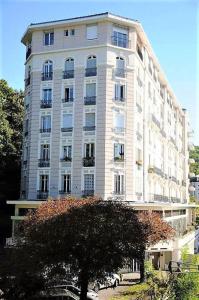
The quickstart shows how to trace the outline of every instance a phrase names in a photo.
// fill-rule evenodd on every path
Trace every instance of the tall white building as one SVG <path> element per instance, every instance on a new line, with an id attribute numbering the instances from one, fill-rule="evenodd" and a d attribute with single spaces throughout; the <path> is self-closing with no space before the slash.
<path id="1" fill-rule="evenodd" d="M 28 27 L 21 41 L 27 47 L 25 67 L 25 103 L 24 134 L 22 167 L 21 200 L 7 202 L 15 205 L 15 216 L 13 216 L 13 230 L 28 208 L 35 207 L 49 197 L 62 197 L 70 194 L 78 197 L 90 195 L 99 195 L 105 200 L 112 199 L 126 202 L 140 210 L 145 209 L 156 210 L 176 228 L 179 241 L 183 239 L 188 226 L 192 221 L 191 212 L 188 202 L 188 122 L 186 110 L 182 109 L 173 92 L 164 74 L 141 24 L 137 21 L 107 13 L 62 20 L 33 24 Z M 163 266 L 174 253 L 178 257 L 181 244 L 174 244 L 150 250 L 157 262 Z"/>

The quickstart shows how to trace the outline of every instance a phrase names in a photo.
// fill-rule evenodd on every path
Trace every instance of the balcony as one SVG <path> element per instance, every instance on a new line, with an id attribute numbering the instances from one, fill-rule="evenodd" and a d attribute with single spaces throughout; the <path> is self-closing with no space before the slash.
<path id="1" fill-rule="evenodd" d="M 120 191 L 113 191 L 113 195 L 121 195 L 121 196 L 125 194 L 124 190 Z"/>
<path id="2" fill-rule="evenodd" d="M 65 156 L 65 157 L 60 159 L 61 162 L 72 162 L 72 157 Z"/>
<path id="3" fill-rule="evenodd" d="M 85 71 L 85 76 L 87 77 L 96 76 L 97 74 L 97 68 L 95 67 L 93 68 L 86 68 Z"/>
<path id="4" fill-rule="evenodd" d="M 30 84 L 30 75 L 29 77 L 25 79 L 25 87 L 29 86 Z"/>
<path id="5" fill-rule="evenodd" d="M 177 184 L 178 184 L 178 181 L 176 177 L 172 176 L 171 175 L 170 179 Z"/>
<path id="6" fill-rule="evenodd" d="M 114 74 L 116 77 L 125 78 L 126 76 L 126 70 L 121 68 L 118 68 L 114 69 Z"/>
<path id="7" fill-rule="evenodd" d="M 84 157 L 83 160 L 83 166 L 86 167 L 94 167 L 95 165 L 95 157 Z"/>
<path id="8" fill-rule="evenodd" d="M 129 48 L 129 46 L 130 42 L 125 38 L 120 38 L 117 36 L 113 35 L 111 38 L 111 41 L 112 45 L 119 47 L 125 48 Z"/>
<path id="9" fill-rule="evenodd" d="M 67 79 L 74 78 L 74 70 L 69 70 L 67 71 L 63 71 L 63 79 Z"/>
<path id="10" fill-rule="evenodd" d="M 59 190 L 59 194 L 63 196 L 71 195 L 71 191 L 61 190 Z"/>
<path id="11" fill-rule="evenodd" d="M 40 131 L 40 133 L 50 133 L 51 132 L 51 128 L 41 128 Z"/>
<path id="12" fill-rule="evenodd" d="M 84 126 L 83 129 L 85 131 L 95 131 L 96 127 L 97 126 Z"/>
<path id="13" fill-rule="evenodd" d="M 125 100 L 125 98 L 123 97 L 116 97 L 115 95 L 114 99 L 115 101 L 120 102 L 124 102 Z"/>
<path id="14" fill-rule="evenodd" d="M 43 108 L 51 108 L 52 106 L 52 101 L 50 100 L 41 100 L 41 102 L 40 107 Z"/>
<path id="15" fill-rule="evenodd" d="M 38 165 L 40 168 L 49 167 L 50 167 L 50 160 L 48 159 L 39 159 L 38 161 Z"/>
<path id="16" fill-rule="evenodd" d="M 159 202 L 163 202 L 163 203 L 167 202 L 171 202 L 169 201 L 169 197 L 167 196 L 156 194 L 151 194 L 150 196 L 149 194 L 150 201 Z"/>
<path id="17" fill-rule="evenodd" d="M 70 103 L 74 101 L 74 98 L 64 98 L 63 100 L 62 98 L 62 103 Z"/>
<path id="18" fill-rule="evenodd" d="M 84 104 L 87 105 L 95 105 L 96 103 L 96 96 L 88 96 L 90 97 L 87 96 L 85 97 L 84 98 Z"/>
<path id="19" fill-rule="evenodd" d="M 72 132 L 73 131 L 73 127 L 66 127 L 68 128 L 64 127 L 62 129 L 61 127 L 61 132 Z"/>
<path id="20" fill-rule="evenodd" d="M 175 197 L 171 197 L 171 202 L 174 203 L 180 203 L 181 202 L 180 198 Z"/>
<path id="21" fill-rule="evenodd" d="M 148 168 L 148 173 L 154 173 L 162 177 L 165 177 L 165 175 L 163 171 L 159 168 L 154 166 Z"/>
<path id="22" fill-rule="evenodd" d="M 37 193 L 37 199 L 39 199 L 44 200 L 48 198 L 48 194 L 49 192 L 48 191 L 44 191 L 38 190 Z"/>
<path id="23" fill-rule="evenodd" d="M 31 52 L 31 47 L 29 47 L 26 52 L 26 61 L 30 55 L 32 51 Z"/>
<path id="24" fill-rule="evenodd" d="M 49 72 L 47 73 L 42 73 L 42 81 L 46 81 L 54 79 L 53 78 L 53 72 Z"/>
<path id="25" fill-rule="evenodd" d="M 83 190 L 82 193 L 82 197 L 94 196 L 94 190 Z"/>
<path id="26" fill-rule="evenodd" d="M 119 156 L 115 157 L 114 158 L 114 162 L 124 162 L 124 154 L 121 154 L 119 158 Z"/>

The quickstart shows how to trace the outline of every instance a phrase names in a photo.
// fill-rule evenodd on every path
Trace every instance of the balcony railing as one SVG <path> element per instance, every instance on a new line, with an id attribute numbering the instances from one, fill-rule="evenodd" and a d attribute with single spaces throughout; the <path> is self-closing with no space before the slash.
<path id="1" fill-rule="evenodd" d="M 85 97 L 84 98 L 84 104 L 87 105 L 95 105 L 96 103 L 96 96 L 87 96 Z"/>
<path id="2" fill-rule="evenodd" d="M 114 74 L 116 77 L 125 78 L 126 76 L 126 70 L 122 68 L 118 68 L 114 69 Z"/>
<path id="3" fill-rule="evenodd" d="M 67 71 L 63 71 L 63 79 L 67 79 L 74 78 L 74 70 L 69 70 Z"/>
<path id="4" fill-rule="evenodd" d="M 125 98 L 123 97 L 116 97 L 115 95 L 114 100 L 120 102 L 124 102 L 125 100 Z"/>
<path id="5" fill-rule="evenodd" d="M 180 203 L 181 202 L 180 198 L 175 197 L 171 197 L 171 202 L 174 203 Z"/>
<path id="6" fill-rule="evenodd" d="M 44 191 L 38 190 L 37 193 L 37 199 L 39 199 L 43 200 L 48 198 L 49 191 L 48 193 L 48 191 Z"/>
<path id="7" fill-rule="evenodd" d="M 169 199 L 169 197 L 167 196 L 156 194 L 150 194 L 149 197 L 150 201 L 159 202 L 170 202 Z"/>
<path id="8" fill-rule="evenodd" d="M 97 126 L 84 126 L 83 129 L 85 131 L 95 131 L 96 127 Z"/>
<path id="9" fill-rule="evenodd" d="M 73 131 L 73 127 L 64 127 L 60 129 L 62 130 L 60 131 L 65 132 L 72 132 Z"/>
<path id="10" fill-rule="evenodd" d="M 129 46 L 130 42 L 125 38 L 120 38 L 117 36 L 113 35 L 111 38 L 112 45 L 124 48 L 129 48 Z"/>
<path id="11" fill-rule="evenodd" d="M 125 194 L 124 190 L 120 191 L 113 191 L 113 195 L 124 195 Z"/>
<path id="12" fill-rule="evenodd" d="M 148 169 L 148 173 L 154 173 L 162 177 L 165 177 L 165 175 L 163 171 L 159 168 L 155 166 L 150 166 Z"/>
<path id="13" fill-rule="evenodd" d="M 49 72 L 47 73 L 42 73 L 42 81 L 46 81 L 54 79 L 53 78 L 53 72 Z"/>
<path id="14" fill-rule="evenodd" d="M 122 155 L 119 157 L 120 156 L 114 157 L 114 162 L 124 162 L 124 154 L 120 154 Z"/>
<path id="15" fill-rule="evenodd" d="M 50 160 L 48 159 L 49 160 L 45 159 L 39 159 L 38 162 L 38 166 L 41 167 L 50 167 Z"/>
<path id="16" fill-rule="evenodd" d="M 41 106 L 39 107 L 44 108 L 51 108 L 52 106 L 52 101 L 50 100 L 41 100 Z"/>
<path id="17" fill-rule="evenodd" d="M 26 86 L 30 85 L 30 76 L 26 78 L 25 81 L 25 86 L 28 87 Z"/>
<path id="18" fill-rule="evenodd" d="M 83 166 L 86 167 L 91 167 L 95 166 L 95 157 L 84 157 L 83 160 Z"/>
<path id="19" fill-rule="evenodd" d="M 51 132 L 51 128 L 41 128 L 40 131 L 40 133 L 50 133 Z"/>
<path id="20" fill-rule="evenodd" d="M 83 197 L 92 196 L 94 195 L 94 190 L 84 190 L 83 189 L 82 194 Z"/>
<path id="21" fill-rule="evenodd" d="M 63 162 L 72 162 L 72 157 L 64 156 L 66 157 L 61 158 L 60 161 Z"/>
<path id="22" fill-rule="evenodd" d="M 62 195 L 66 195 L 64 196 L 69 195 L 71 194 L 71 191 L 61 190 L 59 190 L 59 194 Z"/>
<path id="23" fill-rule="evenodd" d="M 26 61 L 30 55 L 32 50 L 31 51 L 31 47 L 29 47 L 26 52 Z"/>
<path id="24" fill-rule="evenodd" d="M 95 67 L 91 68 L 86 68 L 85 71 L 85 76 L 87 77 L 96 76 L 97 74 L 97 68 Z"/>
<path id="25" fill-rule="evenodd" d="M 74 101 L 74 98 L 64 98 L 63 100 L 62 98 L 62 103 L 70 103 Z"/>

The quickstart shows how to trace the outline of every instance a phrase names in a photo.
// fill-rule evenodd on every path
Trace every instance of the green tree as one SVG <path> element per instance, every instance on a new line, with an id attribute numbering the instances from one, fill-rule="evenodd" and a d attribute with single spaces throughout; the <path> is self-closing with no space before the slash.
<path id="1" fill-rule="evenodd" d="M 155 228 L 150 228 L 155 222 L 147 222 L 147 213 L 141 216 L 131 208 L 119 202 L 101 201 L 100 199 L 90 198 L 86 200 L 74 199 L 48 201 L 40 206 L 35 213 L 30 214 L 24 224 L 22 234 L 23 238 L 23 242 L 18 244 L 18 248 L 25 254 L 22 264 L 31 265 L 24 262 L 30 259 L 34 265 L 35 273 L 38 279 L 41 274 L 48 272 L 48 280 L 57 273 L 64 272 L 63 266 L 70 265 L 71 272 L 78 277 L 79 284 L 81 288 L 81 300 L 86 299 L 88 283 L 98 278 L 103 278 L 106 272 L 117 272 L 129 258 L 139 258 L 143 256 L 143 252 L 146 246 L 153 241 L 158 241 L 164 237 L 165 239 L 165 233 L 158 234 L 162 231 Z M 151 219 L 155 219 L 159 226 L 163 225 L 165 232 L 172 232 L 170 226 L 163 221 L 157 214 L 149 214 Z M 19 272 L 22 266 L 18 265 L 15 269 L 24 276 L 30 276 L 30 270 Z M 0 274 L 0 278 L 5 278 L 5 274 Z M 12 277 L 16 282 L 17 274 Z M 19 287 L 14 290 L 19 289 L 21 295 L 22 291 Z"/>
<path id="2" fill-rule="evenodd" d="M 9 234 L 9 227 L 10 223 L 9 221 L 11 212 L 6 205 L 6 200 L 11 199 L 18 199 L 19 195 L 20 185 L 20 161 L 22 142 L 23 120 L 24 107 L 23 104 L 23 92 L 12 89 L 5 80 L 1 79 L 0 82 L 0 159 L 1 163 L 0 174 L 0 243 L 2 242 L 2 238 Z"/>
<path id="3" fill-rule="evenodd" d="M 191 164 L 190 169 L 190 171 L 196 174 L 197 175 L 199 175 L 199 146 L 195 146 L 195 149 L 191 151 L 190 152 L 190 158 L 193 158 L 195 161 L 195 163 Z"/>

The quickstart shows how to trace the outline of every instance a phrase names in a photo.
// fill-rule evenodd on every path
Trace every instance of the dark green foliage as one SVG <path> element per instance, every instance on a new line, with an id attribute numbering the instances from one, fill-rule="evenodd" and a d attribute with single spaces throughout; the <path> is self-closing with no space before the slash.
<path id="1" fill-rule="evenodd" d="M 195 162 L 194 164 L 191 164 L 190 168 L 191 169 L 189 170 L 197 175 L 199 175 L 199 146 L 195 146 L 195 149 L 192 151 L 190 151 L 190 158 L 192 158 L 196 161 Z"/>

